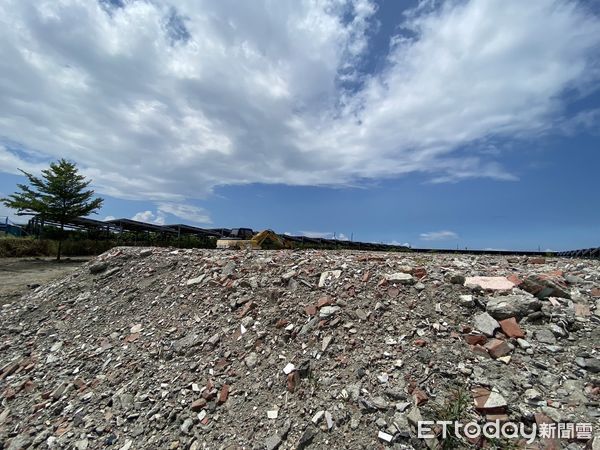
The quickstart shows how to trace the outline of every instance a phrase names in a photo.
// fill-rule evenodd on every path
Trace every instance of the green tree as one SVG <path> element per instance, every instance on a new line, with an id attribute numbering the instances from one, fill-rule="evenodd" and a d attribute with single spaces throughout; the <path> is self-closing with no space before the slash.
<path id="1" fill-rule="evenodd" d="M 18 215 L 36 215 L 43 221 L 52 221 L 60 224 L 60 230 L 57 260 L 60 260 L 65 224 L 78 217 L 86 216 L 97 211 L 102 205 L 104 199 L 94 198 L 94 191 L 86 189 L 92 180 L 86 181 L 84 176 L 79 174 L 76 165 L 63 159 L 50 164 L 50 168 L 43 170 L 41 178 L 19 169 L 28 179 L 30 186 L 22 184 L 17 185 L 20 191 L 1 199 L 5 206 L 16 210 Z"/>

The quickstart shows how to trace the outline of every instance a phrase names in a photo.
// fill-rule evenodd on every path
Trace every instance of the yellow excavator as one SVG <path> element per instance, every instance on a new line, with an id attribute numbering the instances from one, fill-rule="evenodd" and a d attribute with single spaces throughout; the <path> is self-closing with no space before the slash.
<path id="1" fill-rule="evenodd" d="M 217 240 L 217 249 L 278 249 L 291 248 L 290 244 L 284 240 L 272 230 L 264 230 L 247 239 L 235 237 L 224 238 Z M 232 234 L 237 235 L 243 234 L 240 232 Z"/>

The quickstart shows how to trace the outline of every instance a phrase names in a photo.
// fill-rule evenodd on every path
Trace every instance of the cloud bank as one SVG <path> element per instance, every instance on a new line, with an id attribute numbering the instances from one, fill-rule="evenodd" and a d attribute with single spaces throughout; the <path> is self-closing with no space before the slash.
<path id="1" fill-rule="evenodd" d="M 127 199 L 157 201 L 156 217 L 168 213 L 199 222 L 211 222 L 206 212 L 186 204 L 191 199 L 201 198 L 217 186 L 250 183 L 282 183 L 290 185 L 345 185 L 421 171 L 438 183 L 478 177 L 512 180 L 517 177 L 502 165 L 501 155 L 465 151 L 474 146 L 488 147 L 498 138 L 525 138 L 546 133 L 566 118 L 567 100 L 586 96 L 599 82 L 600 19 L 579 3 L 549 0 L 529 2 L 502 0 L 449 1 L 433 9 L 428 1 L 398 17 L 398 26 L 382 67 L 373 73 L 363 69 L 366 55 L 383 50 L 371 47 L 369 36 L 376 27 L 376 5 L 367 0 L 247 2 L 182 0 L 176 1 L 4 0 L 0 6 L 0 171 L 15 173 L 17 168 L 39 168 L 49 159 L 64 157 L 77 161 L 101 193 Z M 597 112 L 583 113 L 577 123 L 597 122 Z"/>
<path id="2" fill-rule="evenodd" d="M 443 231 L 430 232 L 420 233 L 420 239 L 424 241 L 440 241 L 455 240 L 459 238 L 458 234 L 452 231 L 445 230 Z"/>

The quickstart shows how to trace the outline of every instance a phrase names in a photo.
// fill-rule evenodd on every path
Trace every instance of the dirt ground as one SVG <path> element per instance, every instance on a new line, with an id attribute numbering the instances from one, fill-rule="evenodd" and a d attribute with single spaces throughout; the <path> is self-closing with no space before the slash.
<path id="1" fill-rule="evenodd" d="M 53 258 L 0 258 L 0 305 L 9 303 L 19 298 L 28 290 L 38 285 L 42 285 L 57 278 L 61 277 L 72 271 L 80 265 L 89 260 L 89 257 L 76 257 L 72 258 L 66 258 L 58 264 Z"/>

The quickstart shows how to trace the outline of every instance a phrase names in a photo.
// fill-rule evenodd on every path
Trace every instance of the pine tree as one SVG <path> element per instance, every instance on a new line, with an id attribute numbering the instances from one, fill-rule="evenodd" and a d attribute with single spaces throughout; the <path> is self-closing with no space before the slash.
<path id="1" fill-rule="evenodd" d="M 43 170 L 41 178 L 19 169 L 28 179 L 30 186 L 23 184 L 16 184 L 20 191 L 1 199 L 5 206 L 16 210 L 18 215 L 36 215 L 43 221 L 52 221 L 60 224 L 60 230 L 57 260 L 61 258 L 62 242 L 64 238 L 64 226 L 75 218 L 85 216 L 96 212 L 102 205 L 104 199 L 94 198 L 94 190 L 86 190 L 91 180 L 86 181 L 84 176 L 79 174 L 76 165 L 63 159 L 58 161 L 50 164 L 50 168 Z"/>

